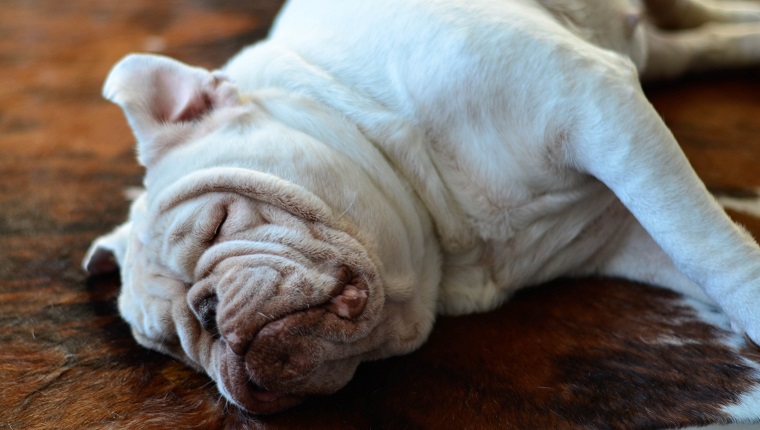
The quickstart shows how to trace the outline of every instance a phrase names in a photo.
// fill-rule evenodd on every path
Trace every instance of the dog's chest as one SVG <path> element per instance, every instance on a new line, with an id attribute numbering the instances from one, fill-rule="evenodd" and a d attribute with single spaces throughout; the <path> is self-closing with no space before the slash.
<path id="1" fill-rule="evenodd" d="M 484 138 L 476 142 L 462 142 L 458 145 L 449 145 L 448 150 L 432 150 L 433 160 L 444 183 L 466 218 L 461 225 L 469 226 L 480 240 L 491 243 L 508 244 L 516 253 L 553 254 L 573 240 L 590 224 L 596 222 L 615 199 L 611 192 L 602 184 L 595 179 L 570 170 L 553 167 L 545 162 L 544 155 L 525 148 L 515 148 L 509 145 L 482 146 Z"/>
<path id="2" fill-rule="evenodd" d="M 576 178 L 577 182 L 569 187 L 530 192 L 524 181 L 477 183 L 478 171 L 447 171 L 447 180 L 458 203 L 466 213 L 467 220 L 461 223 L 473 229 L 476 238 L 469 248 L 444 250 L 443 279 L 439 299 L 439 311 L 446 314 L 459 314 L 491 310 L 521 287 L 536 285 L 557 277 L 575 273 L 577 268 L 592 265 L 600 250 L 630 218 L 626 209 L 604 185 L 591 178 Z"/>
<path id="3" fill-rule="evenodd" d="M 465 251 L 444 246 L 447 289 L 458 289 L 465 284 L 468 290 L 499 290 L 499 296 L 521 286 L 535 284 L 567 273 L 594 255 L 626 217 L 626 212 L 608 188 L 595 179 L 570 170 L 560 169 L 546 162 L 546 154 L 540 150 L 541 145 L 512 145 L 508 138 L 487 145 L 488 139 L 481 136 L 470 140 L 431 142 L 431 153 L 439 174 L 464 216 L 460 227 L 471 229 L 475 240 Z M 440 215 L 432 211 L 434 220 Z M 496 302 L 489 300 L 483 306 Z M 511 139 L 520 139 L 518 134 Z"/>

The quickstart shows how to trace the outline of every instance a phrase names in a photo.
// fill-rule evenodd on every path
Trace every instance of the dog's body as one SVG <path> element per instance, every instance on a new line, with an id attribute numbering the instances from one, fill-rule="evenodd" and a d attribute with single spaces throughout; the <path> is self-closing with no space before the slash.
<path id="1" fill-rule="evenodd" d="M 638 77 L 671 77 L 693 69 L 743 65 L 760 61 L 760 23 L 699 26 L 710 21 L 760 21 L 760 7 L 750 3 L 712 4 L 682 1 L 652 0 L 652 16 L 645 19 L 640 5 L 628 0 L 289 1 L 268 40 L 244 50 L 217 74 L 161 57 L 132 55 L 115 67 L 105 85 L 105 96 L 123 107 L 137 137 L 140 161 L 147 167 L 146 193 L 134 203 L 128 224 L 95 242 L 84 264 L 92 273 L 112 269 L 107 256 L 113 252 L 122 271 L 121 311 L 142 344 L 176 356 L 209 373 L 229 401 L 254 412 L 271 412 L 295 404 L 303 395 L 329 393 L 346 384 L 360 361 L 408 352 L 424 342 L 437 313 L 459 314 L 493 309 L 517 289 L 561 276 L 610 275 L 657 284 L 721 306 L 737 330 L 760 341 L 760 248 L 727 217 L 694 174 L 670 133 L 641 93 Z M 660 33 L 652 22 L 684 31 Z"/>

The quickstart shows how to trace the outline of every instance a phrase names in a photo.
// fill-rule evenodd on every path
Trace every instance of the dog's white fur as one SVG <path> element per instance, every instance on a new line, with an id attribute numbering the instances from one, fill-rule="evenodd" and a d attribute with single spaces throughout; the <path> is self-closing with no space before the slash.
<path id="1" fill-rule="evenodd" d="M 760 7 L 750 2 L 650 0 L 650 15 L 634 0 L 292 0 L 287 3 L 268 40 L 245 49 L 217 73 L 194 68 L 163 57 L 133 54 L 114 67 L 103 94 L 123 108 L 138 140 L 139 159 L 147 168 L 146 193 L 134 203 L 128 224 L 95 242 L 84 263 L 92 273 L 109 269 L 111 252 L 122 268 L 123 292 L 118 305 L 141 343 L 175 355 L 208 372 L 232 402 L 256 412 L 269 412 L 292 404 L 283 395 L 331 392 L 346 383 L 359 361 L 407 352 L 424 341 L 437 313 L 458 314 L 491 310 L 520 288 L 561 276 L 610 275 L 656 284 L 720 305 L 739 331 L 760 342 L 760 250 L 751 237 L 730 221 L 693 172 L 670 132 L 643 95 L 638 78 L 674 77 L 691 70 L 740 66 L 760 61 Z M 322 351 L 297 383 L 282 383 L 283 373 L 258 375 L 277 394 L 248 397 L 233 386 L 246 378 L 219 369 L 238 366 L 225 346 L 241 340 L 234 324 L 250 324 L 240 314 L 274 313 L 255 330 L 295 309 L 325 302 L 333 268 L 310 258 L 322 252 L 349 266 L 368 284 L 368 306 L 354 327 L 337 329 L 343 341 L 308 340 Z M 289 257 L 300 264 L 293 271 L 309 277 L 301 290 L 287 289 L 256 271 L 254 283 L 230 280 L 230 273 L 250 268 L 243 256 L 263 253 L 286 258 L 270 267 L 290 267 Z M 197 323 L 200 292 L 221 297 L 216 317 L 222 337 L 216 340 Z M 224 283 L 234 284 L 236 297 L 224 298 Z M 220 241 L 213 230 L 223 223 Z M 261 232 L 271 224 L 282 230 Z M 654 23 L 676 30 L 663 32 Z"/>

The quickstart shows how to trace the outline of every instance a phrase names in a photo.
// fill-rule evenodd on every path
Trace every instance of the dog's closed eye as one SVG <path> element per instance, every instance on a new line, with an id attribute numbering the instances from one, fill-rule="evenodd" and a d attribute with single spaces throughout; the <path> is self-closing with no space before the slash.
<path id="1" fill-rule="evenodd" d="M 202 217 L 194 235 L 199 241 L 207 244 L 211 244 L 215 243 L 221 234 L 224 225 L 228 218 L 229 211 L 227 205 L 218 205 L 211 210 L 208 214 Z"/>
<path id="2" fill-rule="evenodd" d="M 221 233 L 222 228 L 228 217 L 228 212 L 225 208 L 223 215 L 216 225 L 216 227 L 213 233 L 213 234 L 209 240 L 210 244 L 216 241 Z"/>

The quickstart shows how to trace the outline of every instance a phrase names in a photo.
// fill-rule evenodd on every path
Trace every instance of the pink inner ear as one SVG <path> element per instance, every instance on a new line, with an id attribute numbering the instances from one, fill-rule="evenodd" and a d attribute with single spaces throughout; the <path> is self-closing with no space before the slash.
<path id="1" fill-rule="evenodd" d="M 85 263 L 85 268 L 88 273 L 96 275 L 99 274 L 103 274 L 113 272 L 119 269 L 118 264 L 111 250 L 101 247 L 97 247 L 88 257 Z"/>
<path id="2" fill-rule="evenodd" d="M 154 116 L 162 123 L 193 122 L 211 111 L 214 106 L 211 92 L 216 91 L 219 81 L 211 76 L 195 73 L 179 74 L 171 70 L 161 70 L 157 72 L 153 104 L 157 108 L 154 112 Z"/>
<path id="3" fill-rule="evenodd" d="M 196 120 L 210 111 L 213 107 L 212 101 L 208 94 L 205 93 L 193 98 L 174 121 L 187 122 L 191 122 Z"/>
<path id="4" fill-rule="evenodd" d="M 222 73 L 191 66 L 166 57 L 144 54 L 131 54 L 118 63 L 110 73 L 103 90 L 104 96 L 122 107 L 138 141 L 138 158 L 144 166 L 152 165 L 174 146 L 182 143 L 197 123 L 211 112 L 217 109 L 234 106 L 240 103 L 238 90 Z"/>

